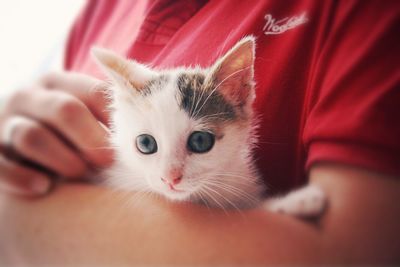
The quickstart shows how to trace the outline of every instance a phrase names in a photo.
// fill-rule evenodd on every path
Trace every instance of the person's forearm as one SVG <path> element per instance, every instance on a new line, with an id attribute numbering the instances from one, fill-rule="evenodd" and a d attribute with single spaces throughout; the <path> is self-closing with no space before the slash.
<path id="1" fill-rule="evenodd" d="M 1 202 L 8 206 L 1 215 L 0 232 L 2 236 L 1 247 L 7 244 L 6 255 L 0 255 L 4 259 L 13 254 L 19 258 L 29 259 L 29 263 L 45 263 L 62 264 L 80 262 L 109 264 L 113 266 L 117 263 L 179 263 L 183 264 L 194 263 L 273 263 L 318 261 L 320 245 L 317 241 L 318 231 L 307 224 L 282 216 L 276 216 L 263 211 L 251 211 L 235 212 L 211 211 L 204 207 L 187 204 L 173 204 L 146 196 L 135 196 L 131 199 L 117 196 L 102 188 L 83 186 L 65 186 L 46 198 L 38 199 L 31 203 L 21 199 L 2 197 Z"/>
<path id="2" fill-rule="evenodd" d="M 120 264 L 185 264 L 193 263 L 206 265 L 219 264 L 231 265 L 241 263 L 256 264 L 345 263 L 395 263 L 400 261 L 398 253 L 400 243 L 397 232 L 400 221 L 400 208 L 397 201 L 400 191 L 399 181 L 377 175 L 334 167 L 311 173 L 311 180 L 324 188 L 330 200 L 330 205 L 321 223 L 317 226 L 289 217 L 260 210 L 236 212 L 211 211 L 204 207 L 191 204 L 168 203 L 163 200 L 141 195 L 118 195 L 111 193 L 110 189 L 87 186 L 64 186 L 47 197 L 31 201 L 0 195 L 0 261 L 12 258 L 20 260 L 24 259 L 33 266 L 37 266 L 41 263 L 51 263 L 55 265 L 63 265 L 81 263 L 116 266 Z"/>

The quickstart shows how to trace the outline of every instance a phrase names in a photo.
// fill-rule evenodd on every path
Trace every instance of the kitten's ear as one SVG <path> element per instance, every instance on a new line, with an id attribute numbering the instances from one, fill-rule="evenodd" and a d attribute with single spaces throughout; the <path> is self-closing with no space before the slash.
<path id="1" fill-rule="evenodd" d="M 154 77 L 156 73 L 147 67 L 133 60 L 129 60 L 122 57 L 109 50 L 103 49 L 104 48 L 93 47 L 91 50 L 92 55 L 108 77 L 110 78 L 119 85 L 125 88 L 133 88 L 139 91 L 143 88 L 147 81 Z"/>
<path id="2" fill-rule="evenodd" d="M 236 43 L 234 47 L 229 50 L 226 54 L 215 63 L 211 69 L 211 78 L 213 82 L 218 88 L 217 90 L 229 101 L 235 105 L 240 107 L 252 103 L 254 98 L 254 69 L 255 47 L 255 38 L 252 36 L 247 36 Z"/>

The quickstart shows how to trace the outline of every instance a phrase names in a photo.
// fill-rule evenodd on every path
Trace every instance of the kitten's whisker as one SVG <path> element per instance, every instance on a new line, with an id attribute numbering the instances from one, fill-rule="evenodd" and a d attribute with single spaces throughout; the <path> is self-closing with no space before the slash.
<path id="1" fill-rule="evenodd" d="M 248 178 L 250 177 L 245 176 L 228 173 L 213 173 L 213 176 L 224 176 L 237 178 L 241 180 L 251 181 L 249 180 L 252 180 Z"/>
<path id="2" fill-rule="evenodd" d="M 218 206 L 227 214 L 228 214 L 224 206 L 225 205 L 222 205 L 209 191 L 208 193 L 209 188 L 207 187 L 203 187 L 204 190 L 203 191 L 209 198 L 215 202 L 216 205 L 217 203 L 217 207 Z"/>
<path id="3" fill-rule="evenodd" d="M 239 177 L 244 177 L 249 178 L 248 176 L 237 174 L 239 173 L 234 172 L 230 172 L 216 173 L 213 172 L 212 174 L 216 174 L 221 175 L 226 174 L 233 175 Z"/>
<path id="4" fill-rule="evenodd" d="M 198 111 L 197 113 L 196 111 L 198 106 L 206 91 L 203 86 L 202 88 L 201 86 L 201 92 L 200 96 L 198 100 L 196 100 L 196 104 L 193 112 L 194 113 L 196 112 L 196 114 L 195 114 L 196 115 L 190 114 L 194 116 L 191 117 L 196 117 L 198 115 Z"/>
<path id="5" fill-rule="evenodd" d="M 218 183 L 215 181 L 205 181 L 206 184 L 214 186 L 234 195 L 240 198 L 244 198 L 248 200 L 254 204 L 258 203 L 258 199 L 246 192 L 247 191 L 242 190 L 238 187 L 222 183 Z"/>
<path id="6" fill-rule="evenodd" d="M 224 176 L 219 176 L 224 183 L 229 182 L 233 182 L 239 186 L 245 186 L 258 184 L 256 182 L 248 181 L 246 181 L 242 179 L 236 177 Z"/>
<path id="7" fill-rule="evenodd" d="M 208 201 L 203 197 L 202 192 L 201 190 L 198 191 L 194 194 L 197 195 L 200 197 L 201 201 L 208 209 L 209 211 L 210 209 L 210 208 L 208 204 Z"/>
<path id="8" fill-rule="evenodd" d="M 245 68 L 244 68 L 234 72 L 229 75 L 220 82 L 211 92 L 204 101 L 202 105 L 197 112 L 194 117 L 196 117 L 198 114 L 202 109 L 209 99 L 215 92 L 223 83 L 224 82 L 233 76 L 241 72 L 246 70 L 247 69 L 251 68 L 250 66 Z"/>
<path id="9" fill-rule="evenodd" d="M 191 105 L 190 112 L 189 111 L 190 116 L 192 116 L 194 111 L 196 110 L 197 106 L 197 100 L 196 100 L 197 98 L 196 91 L 198 91 L 194 89 L 193 92 L 193 97 Z M 196 105 L 193 104 L 196 102 Z"/>
<path id="10" fill-rule="evenodd" d="M 209 182 L 213 182 L 217 183 L 219 182 L 221 184 L 228 185 L 227 183 L 229 182 L 230 184 L 233 180 L 238 187 L 239 189 L 239 186 L 245 186 L 249 185 L 249 183 L 244 181 L 236 180 L 236 178 L 234 179 L 224 179 L 220 181 L 216 181 L 215 179 L 213 180 L 206 180 Z"/>
<path id="11" fill-rule="evenodd" d="M 193 116 L 195 119 L 197 116 L 201 111 L 204 106 L 207 102 L 210 97 L 214 94 L 217 89 L 217 87 L 213 89 L 206 98 L 203 102 L 199 109 L 194 111 L 196 112 Z M 206 91 L 204 90 L 203 90 L 204 92 Z"/>
<path id="12" fill-rule="evenodd" d="M 120 190 L 118 196 L 117 196 L 122 204 L 121 203 L 120 210 L 123 211 L 127 212 L 125 211 L 128 209 L 129 205 L 129 200 L 133 197 L 131 196 L 132 192 L 130 191 L 125 190 L 125 191 Z"/>
<path id="13" fill-rule="evenodd" d="M 222 194 L 208 186 L 209 185 L 205 185 L 205 189 L 206 187 L 209 191 L 213 192 L 218 195 L 224 200 L 231 205 L 231 206 L 239 211 L 241 210 L 230 200 L 226 197 L 222 195 Z"/>
<path id="14" fill-rule="evenodd" d="M 238 183 L 238 186 L 237 186 L 230 184 L 223 182 L 225 181 L 214 180 L 210 180 L 206 179 L 205 182 L 210 183 L 217 185 L 225 186 L 227 187 L 234 188 L 238 191 L 241 191 L 246 192 L 246 191 L 241 189 L 239 186 L 242 185 L 248 185 L 248 183 L 244 184 L 246 183 Z M 247 195 L 251 196 L 250 194 Z"/>
<path id="15" fill-rule="evenodd" d="M 223 172 L 225 173 L 212 173 L 212 175 L 224 176 L 235 177 L 240 178 L 247 181 L 255 180 L 256 179 L 252 179 L 248 176 L 242 175 L 235 173 L 227 172 Z"/>
<path id="16" fill-rule="evenodd" d="M 240 183 L 246 185 L 250 184 L 257 184 L 260 182 L 257 180 L 253 179 L 249 179 L 249 177 L 237 175 L 224 173 L 214 173 L 213 176 L 218 176 L 222 178 L 225 176 L 224 180 L 229 180 L 225 178 L 232 178 L 231 180 L 235 179 L 240 185 Z"/>
<path id="17" fill-rule="evenodd" d="M 253 205 L 254 205 L 259 202 L 257 202 L 253 201 L 245 196 L 243 196 L 236 194 L 230 190 L 227 189 L 227 188 L 216 185 L 212 185 L 216 187 L 216 189 L 223 190 L 228 193 L 230 193 L 235 196 L 241 198 L 245 197 L 244 198 L 249 200 L 252 204 Z M 215 190 L 214 192 L 219 195 L 224 199 L 236 210 L 237 210 L 242 217 L 245 217 L 244 214 L 240 208 L 232 202 L 226 197 L 221 194 L 217 191 Z M 211 190 L 211 188 L 208 189 Z"/>
<path id="18" fill-rule="evenodd" d="M 226 114 L 230 114 L 227 112 L 220 112 L 222 113 L 217 113 L 208 115 L 201 117 L 202 120 L 206 120 L 210 118 L 219 117 Z"/>
<path id="19" fill-rule="evenodd" d="M 121 190 L 118 191 L 119 194 L 118 197 L 122 197 L 121 200 L 123 204 L 121 207 L 126 213 L 127 208 L 128 209 L 139 205 L 142 200 L 147 196 L 152 194 L 152 192 L 151 191 L 147 189 L 143 189 L 139 191 L 126 190 L 126 187 L 125 190 L 121 184 Z"/>

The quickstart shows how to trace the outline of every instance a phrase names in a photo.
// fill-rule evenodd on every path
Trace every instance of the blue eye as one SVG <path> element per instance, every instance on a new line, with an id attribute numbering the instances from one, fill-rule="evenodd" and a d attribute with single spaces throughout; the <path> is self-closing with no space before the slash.
<path id="1" fill-rule="evenodd" d="M 144 154 L 152 154 L 156 152 L 157 152 L 158 149 L 156 141 L 153 136 L 146 134 L 141 134 L 143 135 L 139 135 L 136 139 L 136 146 L 139 151 Z"/>
<path id="2" fill-rule="evenodd" d="M 189 150 L 195 153 L 205 153 L 211 150 L 214 145 L 215 141 L 215 136 L 212 134 L 208 132 L 198 131 L 194 131 L 189 137 L 187 145 Z"/>

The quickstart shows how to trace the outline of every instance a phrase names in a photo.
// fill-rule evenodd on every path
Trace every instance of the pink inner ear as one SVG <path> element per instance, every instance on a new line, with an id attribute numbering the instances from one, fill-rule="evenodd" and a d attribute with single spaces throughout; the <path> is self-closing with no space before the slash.
<path id="1" fill-rule="evenodd" d="M 246 40 L 243 42 L 241 41 L 231 50 L 217 63 L 217 67 L 214 73 L 215 85 L 218 86 L 218 91 L 229 101 L 236 105 L 242 105 L 246 103 L 249 97 L 253 84 L 253 74 L 254 52 L 254 44 L 253 40 Z"/>
<path id="2" fill-rule="evenodd" d="M 251 77 L 251 71 L 249 66 L 248 68 L 240 71 L 230 75 L 226 80 L 219 81 L 219 90 L 224 97 L 231 102 L 236 105 L 241 105 L 245 103 L 249 96 L 251 88 L 251 79 L 248 77 Z"/>

